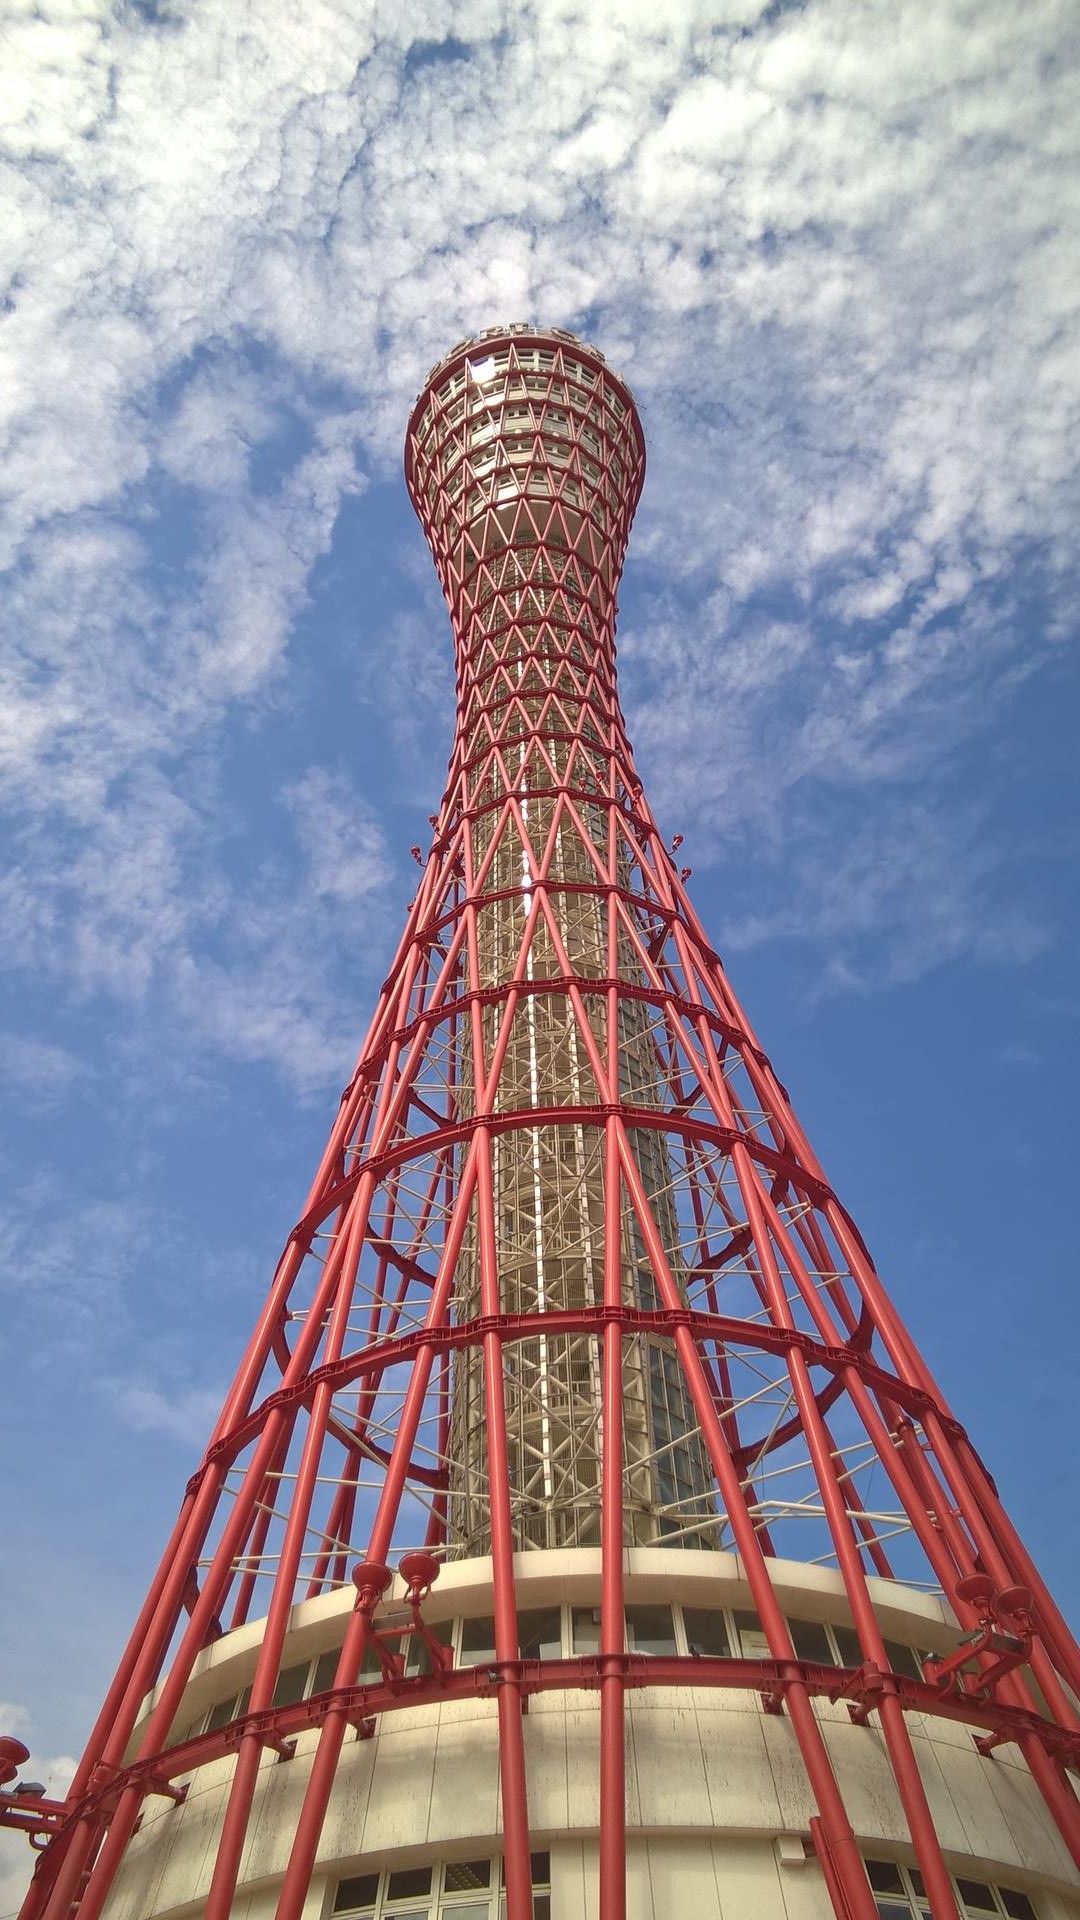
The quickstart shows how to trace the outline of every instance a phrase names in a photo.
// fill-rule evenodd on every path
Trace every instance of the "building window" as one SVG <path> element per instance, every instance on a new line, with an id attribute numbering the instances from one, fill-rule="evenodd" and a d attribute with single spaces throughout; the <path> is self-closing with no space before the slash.
<path id="1" fill-rule="evenodd" d="M 335 1648 L 323 1654 L 316 1660 L 311 1689 L 314 1695 L 331 1689 L 334 1683 L 341 1649 Z M 368 1654 L 365 1654 L 364 1669 L 368 1667 Z"/>
<path id="2" fill-rule="evenodd" d="M 381 1876 L 377 1874 L 354 1876 L 339 1882 L 332 1912 L 359 1916 L 363 1916 L 363 1920 L 375 1913 L 380 1892 Z"/>
<path id="3" fill-rule="evenodd" d="M 735 1643 L 738 1654 L 745 1659 L 767 1659 L 771 1657 L 771 1651 L 767 1635 L 756 1612 L 736 1609 L 732 1615 L 735 1631 Z"/>
<path id="4" fill-rule="evenodd" d="M 237 1696 L 230 1696 L 227 1700 L 219 1702 L 212 1708 L 206 1717 L 204 1725 L 196 1724 L 196 1730 L 210 1732 L 219 1730 L 246 1712 L 250 1694 L 250 1688 L 246 1688 Z"/>
<path id="5" fill-rule="evenodd" d="M 695 1657 L 726 1658 L 731 1657 L 731 1645 L 726 1616 L 722 1611 L 717 1610 L 682 1608 L 688 1653 Z"/>
<path id="6" fill-rule="evenodd" d="M 858 1635 L 852 1627 L 839 1625 L 832 1628 L 839 1655 L 839 1662 L 843 1667 L 857 1668 L 863 1664 L 864 1657 Z"/>
<path id="7" fill-rule="evenodd" d="M 799 1659 L 817 1664 L 828 1665 L 836 1664 L 826 1627 L 820 1622 L 789 1618 L 788 1623 L 795 1652 Z"/>
<path id="8" fill-rule="evenodd" d="M 399 1644 L 404 1652 L 406 1673 L 411 1676 L 418 1674 L 427 1675 L 432 1672 L 432 1658 L 429 1646 L 421 1635 L 413 1634 L 404 1642 Z M 454 1624 L 453 1619 L 431 1624 L 429 1628 L 433 1638 L 442 1646 L 452 1647 Z"/>
<path id="9" fill-rule="evenodd" d="M 924 1680 L 921 1655 L 913 1648 L 887 1639 L 883 1642 L 885 1651 L 891 1670 L 896 1674 L 920 1681 Z"/>
<path id="10" fill-rule="evenodd" d="M 598 1654 L 600 1646 L 600 1608 L 580 1608 L 574 1607 L 572 1611 L 572 1643 L 574 1655 Z"/>
<path id="11" fill-rule="evenodd" d="M 465 1860 L 389 1870 L 346 1878 L 338 1883 L 332 1910 L 335 1920 L 505 1920 L 506 1903 L 503 1861 L 500 1856 L 493 1859 Z M 550 1920 L 550 1855 L 544 1851 L 531 1854 L 534 1920 Z"/>
<path id="12" fill-rule="evenodd" d="M 923 1880 L 917 1869 L 892 1861 L 868 1859 L 865 1864 L 880 1920 L 930 1920 L 930 1910 Z M 1036 1920 L 1038 1916 L 1027 1895 L 1017 1889 L 1003 1888 L 967 1878 L 958 1878 L 953 1881 L 961 1914 L 970 1920 Z"/>
<path id="13" fill-rule="evenodd" d="M 525 1611 L 518 1614 L 519 1645 L 521 1657 L 525 1659 L 560 1659 L 563 1653 L 561 1611 L 558 1607 L 550 1609 Z"/>
<path id="14" fill-rule="evenodd" d="M 633 1651 L 653 1656 L 674 1656 L 677 1651 L 671 1606 L 628 1606 L 626 1610 L 627 1644 Z"/>
<path id="15" fill-rule="evenodd" d="M 278 1707 L 294 1704 L 303 1698 L 307 1689 L 311 1662 L 306 1661 L 280 1671 L 272 1699 L 272 1707 Z"/>
<path id="16" fill-rule="evenodd" d="M 757 1614 L 751 1611 L 629 1604 L 626 1610 L 626 1650 L 656 1656 L 685 1654 L 700 1657 L 770 1658 L 768 1642 Z M 518 1615 L 520 1658 L 528 1660 L 560 1659 L 566 1655 L 598 1655 L 600 1648 L 600 1608 L 523 1608 Z M 789 1616 L 788 1624 L 797 1658 L 817 1665 L 857 1667 L 863 1660 L 853 1628 Z M 493 1618 L 485 1615 L 432 1622 L 429 1630 L 436 1641 L 452 1650 L 454 1666 L 490 1666 L 496 1661 Z M 288 1706 L 333 1687 L 341 1649 L 333 1647 L 311 1660 L 288 1665 L 280 1672 L 272 1701 L 275 1707 Z M 169 1743 L 172 1747 L 199 1735 L 221 1729 L 248 1711 L 250 1687 L 216 1702 L 192 1724 L 177 1728 Z M 431 1674 L 431 1653 L 422 1636 L 409 1634 L 389 1642 L 404 1658 L 407 1676 Z M 890 1640 L 883 1642 L 891 1671 L 915 1679 L 922 1679 L 922 1655 L 918 1649 Z M 382 1677 L 377 1649 L 368 1645 L 359 1675 L 360 1685 Z M 1026 1920 L 1026 1913 L 1016 1913 L 1010 1920 Z"/>
<path id="17" fill-rule="evenodd" d="M 494 1662 L 496 1655 L 493 1618 L 488 1615 L 475 1618 L 465 1618 L 461 1624 L 461 1665 L 466 1666 L 488 1665 Z"/>

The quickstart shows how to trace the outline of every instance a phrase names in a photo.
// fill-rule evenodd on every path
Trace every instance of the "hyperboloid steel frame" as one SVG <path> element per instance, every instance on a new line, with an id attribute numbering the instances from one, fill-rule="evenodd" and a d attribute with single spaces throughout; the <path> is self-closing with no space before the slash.
<path id="1" fill-rule="evenodd" d="M 1014 1741 L 1080 1865 L 1078 1652 L 964 1431 L 948 1412 L 709 945 L 638 780 L 616 692 L 615 594 L 644 472 L 644 441 L 631 394 L 598 353 L 561 331 L 509 327 L 463 343 L 432 372 L 409 421 L 405 474 L 449 603 L 457 658 L 457 725 L 446 791 L 406 927 L 324 1156 L 65 1803 L 12 1801 L 7 1814 L 44 1848 L 23 1920 L 97 1920 L 148 1794 L 184 1798 L 186 1777 L 210 1759 L 236 1754 L 205 1920 L 229 1915 L 263 1753 L 317 1727 L 317 1744 L 277 1908 L 278 1920 L 299 1920 L 346 1730 L 433 1700 L 496 1695 L 508 1920 L 532 1914 L 523 1704 L 544 1688 L 600 1691 L 600 1916 L 625 1915 L 624 1709 L 627 1688 L 749 1688 L 790 1719 L 817 1807 L 811 1833 L 837 1916 L 873 1920 L 874 1903 L 812 1699 L 824 1694 L 879 1722 L 934 1920 L 958 1913 L 905 1720 L 910 1711 L 967 1722 L 983 1751 Z M 645 1542 L 736 1548 L 768 1642 L 768 1659 L 643 1658 L 625 1650 L 623 1546 Z M 416 1627 L 435 1560 L 484 1550 L 492 1559 L 495 1663 L 407 1677 L 379 1635 L 377 1610 L 402 1549 Z M 513 1554 L 554 1537 L 579 1544 L 596 1526 L 603 1560 L 599 1656 L 520 1660 Z M 863 1660 L 840 1672 L 798 1659 L 768 1569 L 797 1533 L 800 1557 L 838 1568 Z M 927 1664 L 923 1682 L 891 1671 L 867 1573 L 941 1590 L 968 1637 L 960 1655 Z M 272 1705 L 293 1603 L 352 1581 L 357 1590 L 332 1688 L 295 1705 Z M 187 1738 L 178 1717 L 196 1658 L 218 1634 L 266 1614 L 248 1710 L 228 1727 Z M 380 1677 L 359 1683 L 368 1645 L 379 1648 Z M 874 1469 L 891 1507 L 867 1497 Z"/>

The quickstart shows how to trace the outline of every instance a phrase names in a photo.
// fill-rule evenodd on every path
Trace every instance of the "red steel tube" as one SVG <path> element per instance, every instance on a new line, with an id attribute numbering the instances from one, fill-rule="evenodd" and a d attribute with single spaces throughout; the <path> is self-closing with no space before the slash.
<path id="1" fill-rule="evenodd" d="M 783 1661 L 795 1658 L 791 1639 L 739 1489 L 718 1418 L 701 1370 L 698 1353 L 688 1327 L 679 1323 L 674 1334 L 687 1381 L 759 1617 L 774 1655 Z M 876 1911 L 853 1833 L 820 1730 L 803 1686 L 796 1676 L 785 1691 L 785 1702 L 794 1726 L 825 1832 L 854 1920 L 876 1920 Z M 624 1179 L 630 1189 L 664 1303 L 676 1314 L 682 1304 L 620 1119 L 619 1147 Z"/>
<path id="2" fill-rule="evenodd" d="M 326 1717 L 317 1746 L 276 1911 L 276 1920 L 300 1920 L 306 1898 L 347 1722 L 339 1711 L 331 1711 Z M 433 1362 L 434 1348 L 429 1344 L 422 1347 L 415 1362 L 401 1414 L 400 1423 L 368 1547 L 368 1561 L 382 1564 L 388 1553 Z M 477 1178 L 478 1154 L 475 1138 L 462 1175 L 461 1202 L 452 1220 L 432 1297 L 428 1327 L 443 1326 Z M 334 1684 L 354 1685 L 368 1642 L 368 1618 L 358 1606 L 350 1618 Z"/>
<path id="3" fill-rule="evenodd" d="M 519 1653 L 513 1565 L 514 1547 L 510 1505 L 510 1477 L 503 1392 L 502 1347 L 497 1331 L 484 1334 L 484 1381 L 491 1488 L 491 1520 L 494 1587 L 494 1632 L 498 1661 L 516 1661 Z M 532 1920 L 532 1889 L 529 1828 L 521 1696 L 518 1685 L 504 1677 L 498 1691 L 499 1754 L 504 1830 L 504 1862 L 509 1920 Z M 485 1316 L 498 1316 L 500 1303 L 491 1170 L 491 1135 L 483 1128 L 475 1135 L 478 1167 L 477 1191 L 480 1241 L 481 1300 Z"/>

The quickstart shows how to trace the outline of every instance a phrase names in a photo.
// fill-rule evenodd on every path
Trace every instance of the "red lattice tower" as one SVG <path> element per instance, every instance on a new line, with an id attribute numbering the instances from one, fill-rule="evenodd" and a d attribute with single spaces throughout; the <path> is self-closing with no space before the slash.
<path id="1" fill-rule="evenodd" d="M 316 1177 L 65 1804 L 23 1802 L 19 1822 L 49 1841 L 23 1914 L 38 1920 L 111 1912 L 149 1799 L 180 1832 L 204 1776 L 221 1800 L 208 1887 L 194 1893 L 207 1920 L 227 1920 L 275 1752 L 285 1762 L 284 1859 L 265 1911 L 296 1920 L 328 1857 L 324 1834 L 351 1738 L 455 1702 L 485 1702 L 497 1751 L 508 1920 L 531 1915 L 529 1699 L 570 1689 L 598 1711 L 600 1915 L 625 1914 L 627 1692 L 734 1690 L 781 1723 L 810 1795 L 806 1830 L 836 1914 L 870 1920 L 876 1911 L 850 1812 L 845 1738 L 872 1740 L 934 1920 L 960 1911 L 911 1732 L 960 1722 L 984 1756 L 1007 1745 L 1023 1754 L 1024 1778 L 1079 1863 L 1077 1651 L 963 1430 L 949 1414 L 710 948 L 638 780 L 615 689 L 615 595 L 646 456 L 632 396 L 597 352 L 564 333 L 519 326 L 465 341 L 432 372 L 409 422 L 405 474 L 450 606 L 457 660 L 457 723 L 447 787 L 405 931 Z M 758 1622 L 756 1643 L 645 1656 L 626 1643 L 624 1580 L 652 1551 L 697 1583 L 736 1577 Z M 589 1652 L 536 1649 L 519 1639 L 519 1591 L 546 1554 L 554 1565 L 597 1566 L 598 1644 Z M 433 1582 L 488 1560 L 494 1650 L 480 1665 L 457 1659 L 426 1619 Z M 301 1624 L 338 1609 L 342 1631 L 315 1690 L 282 1702 L 282 1676 Z M 808 1657 L 777 1570 L 824 1567 L 806 1586 L 829 1595 L 833 1657 Z M 206 1672 L 247 1646 L 251 1689 L 230 1719 L 186 1725 Z M 928 1589 L 944 1596 L 933 1657 L 900 1657 L 894 1611 Z"/>

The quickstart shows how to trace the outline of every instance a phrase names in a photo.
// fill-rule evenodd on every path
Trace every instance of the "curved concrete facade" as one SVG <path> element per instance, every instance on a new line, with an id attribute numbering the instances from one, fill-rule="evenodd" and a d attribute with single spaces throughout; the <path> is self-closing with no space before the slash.
<path id="1" fill-rule="evenodd" d="M 833 1920 L 820 1869 L 806 1847 L 813 1807 L 791 1725 L 746 1690 L 646 1686 L 627 1698 L 628 1914 L 635 1920 L 687 1913 L 700 1920 Z M 349 1739 L 342 1754 L 304 1919 L 330 1920 L 342 1879 L 412 1865 L 498 1856 L 501 1835 L 495 1700 L 474 1697 L 382 1713 L 371 1739 Z M 951 1871 L 1028 1896 L 1038 1920 L 1075 1920 L 1080 1914 L 1080 1881 L 1016 1747 L 979 1755 L 968 1726 L 913 1713 L 908 1722 L 937 1830 Z M 578 1689 L 542 1693 L 530 1699 L 525 1731 L 533 1844 L 550 1854 L 551 1914 L 558 1920 L 584 1920 L 596 1911 L 600 1695 Z M 197 1769 L 183 1805 L 151 1800 L 105 1908 L 108 1920 L 197 1915 L 208 1889 L 233 1762 L 230 1757 Z M 754 1650 L 749 1591 L 734 1554 L 631 1548 L 625 1552 L 628 1631 L 646 1617 L 686 1653 L 691 1621 L 722 1620 L 743 1656 Z M 861 1849 L 867 1858 L 910 1863 L 913 1857 L 880 1732 L 853 1724 L 844 1703 L 818 1699 L 815 1707 Z M 272 1916 L 317 1732 L 301 1733 L 291 1760 L 266 1752 L 233 1913 L 251 1920 Z M 557 1610 L 566 1653 L 600 1601 L 600 1553 L 579 1549 L 522 1554 L 515 1567 L 519 1610 Z M 179 1738 L 239 1697 L 254 1671 L 262 1624 L 257 1622 L 221 1638 L 201 1656 L 176 1723 Z M 892 1582 L 869 1582 L 883 1633 L 898 1647 L 944 1653 L 956 1643 L 956 1625 L 941 1601 Z M 840 1577 L 825 1569 L 774 1560 L 773 1585 L 789 1619 L 825 1626 L 832 1646 L 849 1623 Z M 478 1646 L 491 1602 L 491 1562 L 477 1559 L 447 1565 L 425 1607 L 425 1619 L 448 1634 L 450 1622 L 473 1622 L 465 1636 Z M 303 1603 L 294 1610 L 282 1668 L 295 1670 L 340 1646 L 352 1590 Z M 408 1914 L 498 1912 L 496 1875 L 488 1902 L 412 1903 Z M 459 1664 L 484 1657 L 457 1652 Z"/>

